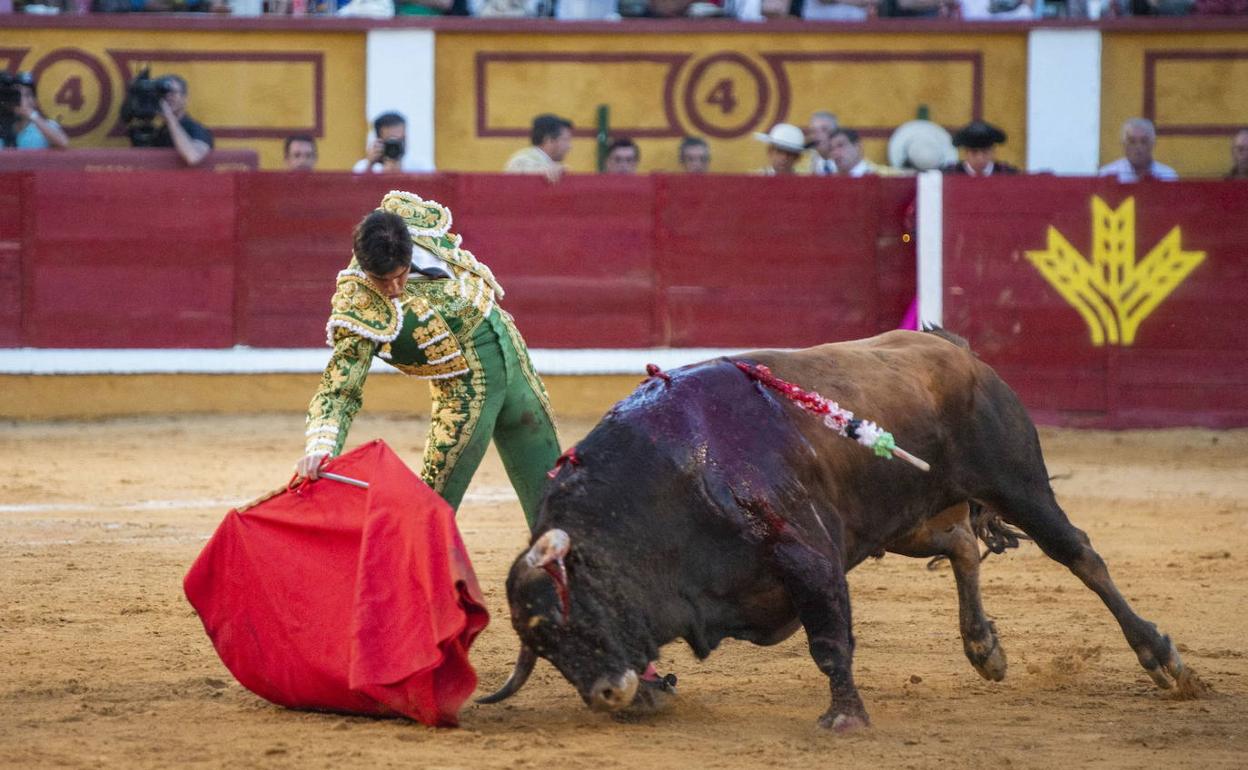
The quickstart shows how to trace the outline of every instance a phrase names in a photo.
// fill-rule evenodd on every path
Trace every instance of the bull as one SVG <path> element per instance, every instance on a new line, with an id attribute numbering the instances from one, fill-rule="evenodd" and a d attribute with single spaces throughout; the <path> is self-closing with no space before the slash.
<path id="1" fill-rule="evenodd" d="M 978 581 L 980 538 L 1000 548 L 1016 534 L 1028 536 L 1051 558 L 1063 564 L 1104 601 L 1145 671 L 1160 688 L 1196 688 L 1199 681 L 1166 635 L 1134 612 L 1083 531 L 1073 526 L 1055 499 L 1034 425 L 1014 392 L 955 335 L 939 330 L 888 333 L 866 340 L 829 344 L 795 352 L 759 351 L 691 365 L 650 378 L 611 410 L 556 470 L 541 503 L 531 546 L 514 561 L 506 583 L 511 619 L 522 645 L 513 673 L 501 689 L 480 702 L 498 702 L 521 688 L 539 656 L 551 661 L 593 710 L 618 711 L 638 701 L 654 707 L 668 687 L 640 675 L 665 644 L 681 637 L 703 659 L 726 637 L 772 646 L 804 627 L 811 656 L 830 682 L 831 704 L 817 724 L 841 733 L 870 724 L 851 669 L 854 646 L 846 573 L 869 556 L 890 552 L 917 557 L 948 557 L 955 575 L 963 649 L 973 668 L 987 680 L 1003 680 L 1008 663 L 992 623 L 983 612 Z M 908 449 L 931 464 L 930 473 L 869 453 L 742 370 L 758 366 L 881 423 Z"/>

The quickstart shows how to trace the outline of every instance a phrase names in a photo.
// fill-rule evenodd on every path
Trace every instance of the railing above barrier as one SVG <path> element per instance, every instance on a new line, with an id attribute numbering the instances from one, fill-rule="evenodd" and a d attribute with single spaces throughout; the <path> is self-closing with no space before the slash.
<path id="1" fill-rule="evenodd" d="M 175 150 L 155 148 L 115 149 L 28 150 L 0 152 L 0 173 L 27 171 L 126 171 L 187 170 L 187 166 Z M 212 151 L 195 170 L 228 171 L 253 171 L 259 169 L 258 156 L 254 150 L 223 150 Z"/>

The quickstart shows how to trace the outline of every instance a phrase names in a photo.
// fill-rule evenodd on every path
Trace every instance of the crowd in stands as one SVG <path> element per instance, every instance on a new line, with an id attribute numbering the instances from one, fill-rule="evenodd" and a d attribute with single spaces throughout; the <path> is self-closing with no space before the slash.
<path id="1" fill-rule="evenodd" d="M 0 13 L 8 11 L 44 14 L 87 12 L 198 12 L 244 15 L 330 15 L 378 18 L 401 16 L 471 16 L 493 18 L 548 18 L 584 20 L 614 20 L 622 18 L 734 18 L 749 22 L 773 18 L 798 18 L 810 20 L 857 21 L 875 18 L 953 17 L 974 20 L 1020 20 L 1057 17 L 1092 18 L 1133 15 L 1248 15 L 1248 0 L 0 0 Z"/>
<path id="2" fill-rule="evenodd" d="M 952 134 L 936 123 L 923 119 L 907 122 L 894 131 L 888 143 L 888 165 L 865 159 L 858 132 L 841 124 L 833 112 L 822 110 L 814 112 L 805 128 L 786 122 L 774 124 L 768 132 L 753 135 L 763 146 L 763 165 L 753 173 L 768 176 L 798 175 L 833 176 L 903 175 L 933 170 L 965 176 L 1012 175 L 1024 172 L 995 158 L 995 148 L 1008 140 L 1005 132 L 993 124 L 976 119 Z M 150 80 L 144 71 L 142 78 L 159 98 L 145 118 L 131 122 L 128 132 L 133 146 L 173 148 L 187 166 L 197 166 L 214 150 L 213 132 L 189 115 L 189 84 L 175 73 Z M 38 109 L 37 80 L 28 72 L 0 72 L 0 149 L 67 149 L 70 141 L 56 121 L 44 117 Z M 564 160 L 573 149 L 573 121 L 550 113 L 533 118 L 529 145 L 514 151 L 502 169 L 505 173 L 539 174 L 556 184 L 565 172 Z M 1123 156 L 1099 169 L 1098 175 L 1129 183 L 1144 180 L 1174 181 L 1178 172 L 1154 158 L 1156 131 L 1152 121 L 1138 117 L 1127 120 L 1120 129 Z M 401 113 L 390 111 L 376 117 L 365 155 L 351 169 L 357 174 L 431 172 L 406 153 L 407 121 Z M 610 174 L 637 174 L 641 169 L 641 148 L 628 136 L 615 136 L 600 144 L 599 171 Z M 313 171 L 318 160 L 315 136 L 300 134 L 286 137 L 283 147 L 284 164 L 288 171 Z M 708 173 L 711 169 L 711 149 L 705 138 L 683 137 L 676 149 L 679 164 L 686 173 Z M 1235 133 L 1231 145 L 1232 164 L 1225 179 L 1248 179 L 1248 127 Z"/>
<path id="3" fill-rule="evenodd" d="M 858 131 L 840 125 L 834 113 L 817 110 L 805 128 L 789 123 L 777 123 L 766 133 L 754 133 L 754 138 L 764 145 L 764 164 L 752 173 L 765 176 L 803 175 L 860 177 L 872 175 L 895 176 L 937 170 L 945 174 L 969 176 L 1017 175 L 1025 172 L 995 158 L 996 147 L 1008 141 L 1005 131 L 983 120 L 972 121 L 952 135 L 939 125 L 926 120 L 913 120 L 898 129 L 889 141 L 889 166 L 865 159 Z M 529 146 L 516 151 L 502 169 L 505 173 L 542 174 L 553 183 L 564 175 L 564 160 L 573 147 L 573 122 L 555 115 L 543 114 L 534 118 Z M 1121 128 L 1122 157 L 1100 168 L 1097 175 L 1128 183 L 1146 180 L 1171 181 L 1179 178 L 1174 169 L 1153 158 L 1157 134 L 1151 120 L 1131 117 Z M 641 151 L 630 137 L 616 136 L 606 145 L 601 172 L 611 174 L 637 174 L 640 167 Z M 678 162 L 685 173 L 708 173 L 711 169 L 710 146 L 701 137 L 684 137 L 677 147 Z M 1231 144 L 1232 165 L 1225 179 L 1248 179 L 1248 127 L 1237 132 Z"/>

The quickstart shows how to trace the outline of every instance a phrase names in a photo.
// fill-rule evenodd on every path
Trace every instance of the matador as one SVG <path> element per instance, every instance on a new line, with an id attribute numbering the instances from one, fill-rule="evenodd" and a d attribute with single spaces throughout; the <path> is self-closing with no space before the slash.
<path id="1" fill-rule="evenodd" d="M 460 236 L 450 231 L 452 216 L 449 208 L 407 192 L 393 191 L 355 229 L 352 261 L 338 275 L 327 328 L 327 343 L 334 349 L 307 413 L 305 457 L 298 464 L 299 475 L 316 479 L 320 463 L 342 451 L 351 422 L 362 404 L 363 389 L 374 355 L 409 376 L 430 381 L 432 410 L 420 477 L 457 510 L 492 437 L 531 528 L 547 473 L 561 454 L 548 397 L 512 317 L 497 305 L 505 293 L 488 267 L 462 246 Z"/>

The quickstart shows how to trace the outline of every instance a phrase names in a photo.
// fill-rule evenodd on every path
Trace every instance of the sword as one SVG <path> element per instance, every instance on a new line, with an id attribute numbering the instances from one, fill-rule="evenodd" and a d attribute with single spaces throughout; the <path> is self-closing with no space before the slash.
<path id="1" fill-rule="evenodd" d="M 366 489 L 370 487 L 369 483 L 364 481 L 334 473 L 322 471 L 318 474 L 320 478 L 324 478 L 350 485 Z"/>

